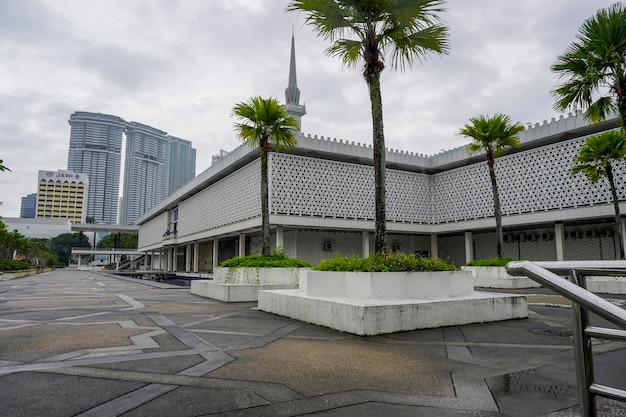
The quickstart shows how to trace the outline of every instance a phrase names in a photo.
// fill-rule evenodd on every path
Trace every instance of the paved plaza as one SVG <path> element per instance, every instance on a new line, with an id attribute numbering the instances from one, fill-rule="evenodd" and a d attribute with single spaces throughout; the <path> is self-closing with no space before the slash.
<path id="1" fill-rule="evenodd" d="M 529 319 L 423 330 L 371 337 L 360 337 L 258 311 L 255 303 L 225 303 L 192 295 L 189 289 L 148 280 L 120 277 L 98 272 L 57 270 L 20 279 L 0 282 L 0 413 L 3 417 L 106 416 L 335 416 L 522 417 L 573 417 L 578 415 L 570 312 L 566 301 L 542 289 L 525 290 L 529 295 Z M 626 342 L 597 341 L 594 347 L 597 382 L 626 390 Z M 626 404 L 600 399 L 600 416 L 626 416 Z M 626 296 L 609 296 L 611 300 L 626 308 Z M 595 325 L 607 325 L 602 320 L 592 320 Z"/>

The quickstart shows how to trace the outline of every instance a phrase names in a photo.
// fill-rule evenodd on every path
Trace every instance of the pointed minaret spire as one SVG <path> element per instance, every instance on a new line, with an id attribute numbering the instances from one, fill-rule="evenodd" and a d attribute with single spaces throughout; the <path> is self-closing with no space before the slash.
<path id="1" fill-rule="evenodd" d="M 300 92 L 297 86 L 295 50 L 295 46 L 294 31 L 292 26 L 291 50 L 288 86 L 285 91 L 286 107 L 289 114 L 297 119 L 299 130 L 301 126 L 301 117 L 306 114 L 305 106 L 299 104 Z"/>

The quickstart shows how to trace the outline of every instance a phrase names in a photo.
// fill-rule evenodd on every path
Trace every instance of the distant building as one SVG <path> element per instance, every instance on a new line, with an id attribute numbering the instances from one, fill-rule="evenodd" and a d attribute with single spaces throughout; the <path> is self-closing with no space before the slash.
<path id="1" fill-rule="evenodd" d="M 124 225 L 133 225 L 138 217 L 195 177 L 196 153 L 190 141 L 169 135 L 165 131 L 137 122 L 128 122 L 117 116 L 95 113 L 77 111 L 70 116 L 69 123 L 71 127 L 70 140 L 70 148 L 68 154 L 68 169 L 88 174 L 90 181 L 89 199 L 87 203 L 87 217 L 93 217 L 96 224 L 116 224 L 118 220 L 118 202 L 120 207 L 119 222 Z M 123 189 L 123 197 L 120 198 L 121 151 L 124 133 L 126 136 Z"/>
<path id="2" fill-rule="evenodd" d="M 196 155 L 196 149 L 192 148 L 192 142 L 175 136 L 168 135 L 168 149 L 166 161 L 166 176 L 164 197 L 168 196 L 181 187 L 190 181 L 195 177 Z"/>
<path id="3" fill-rule="evenodd" d="M 37 197 L 37 193 L 33 193 L 26 196 L 22 197 L 21 201 L 21 205 L 20 218 L 35 218 L 36 216 Z"/>
<path id="4" fill-rule="evenodd" d="M 89 180 L 87 174 L 74 172 L 66 170 L 59 170 L 57 171 L 39 171 L 36 216 L 39 219 L 60 219 L 67 220 L 78 223 L 85 222 L 87 213 L 85 208 L 85 204 L 88 199 L 89 193 Z"/>
<path id="5" fill-rule="evenodd" d="M 168 140 L 164 131 L 136 122 L 129 122 L 126 126 L 126 147 L 123 195 L 120 212 L 120 224 L 126 225 L 133 224 L 139 216 L 162 200 L 165 196 L 166 168 L 166 162 L 168 150 Z"/>
<path id="6" fill-rule="evenodd" d="M 119 193 L 122 142 L 125 125 L 125 121 L 119 117 L 111 115 L 77 111 L 70 116 L 69 123 L 71 127 L 68 157 L 68 170 L 87 174 L 90 182 L 89 195 L 86 215 L 93 218 L 95 223 L 106 224 L 116 224 Z"/>

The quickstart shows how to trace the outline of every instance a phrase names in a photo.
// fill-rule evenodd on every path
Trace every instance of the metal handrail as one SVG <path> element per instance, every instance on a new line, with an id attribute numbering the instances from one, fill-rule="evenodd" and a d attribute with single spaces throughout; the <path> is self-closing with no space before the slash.
<path id="1" fill-rule="evenodd" d="M 586 289 L 586 275 L 626 275 L 626 261 L 588 261 L 558 262 L 540 262 L 518 261 L 507 264 L 506 269 L 510 275 L 525 276 L 539 283 L 572 301 L 572 313 L 574 321 L 574 345 L 581 417 L 593 417 L 597 415 L 595 396 L 601 396 L 626 402 L 626 391 L 594 383 L 592 344 L 591 337 L 599 337 L 609 339 L 626 340 L 626 311 L 591 292 Z M 588 312 L 592 312 L 616 325 L 622 329 L 601 328 L 589 325 Z M 570 281 L 561 277 L 569 275 Z"/>

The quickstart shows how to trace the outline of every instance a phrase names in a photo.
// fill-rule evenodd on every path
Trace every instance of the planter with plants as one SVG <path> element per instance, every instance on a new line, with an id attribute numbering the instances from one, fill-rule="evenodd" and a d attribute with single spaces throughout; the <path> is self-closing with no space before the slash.
<path id="1" fill-rule="evenodd" d="M 474 292 L 472 278 L 470 272 L 457 270 L 454 266 L 438 259 L 424 258 L 413 255 L 392 254 L 386 257 L 375 255 L 365 259 L 355 258 L 335 258 L 322 262 L 309 270 L 300 272 L 299 289 L 259 291 L 259 309 L 265 311 L 359 335 L 372 335 L 427 328 L 527 317 L 527 302 L 525 297 L 506 294 Z"/>
<path id="2" fill-rule="evenodd" d="M 526 277 L 522 277 L 512 276 L 507 273 L 505 267 L 507 263 L 516 260 L 509 258 L 493 258 L 485 260 L 474 260 L 467 263 L 462 269 L 471 273 L 474 287 L 481 288 L 510 289 L 533 288 L 540 287 L 540 284 Z"/>
<path id="3" fill-rule="evenodd" d="M 300 271 L 311 265 L 298 259 L 286 257 L 285 252 L 278 250 L 268 256 L 254 255 L 232 258 L 223 262 L 220 266 L 214 268 L 212 280 L 194 280 L 191 284 L 191 293 L 228 302 L 254 301 L 258 300 L 258 291 L 266 289 L 284 289 L 297 288 L 299 280 Z"/>

